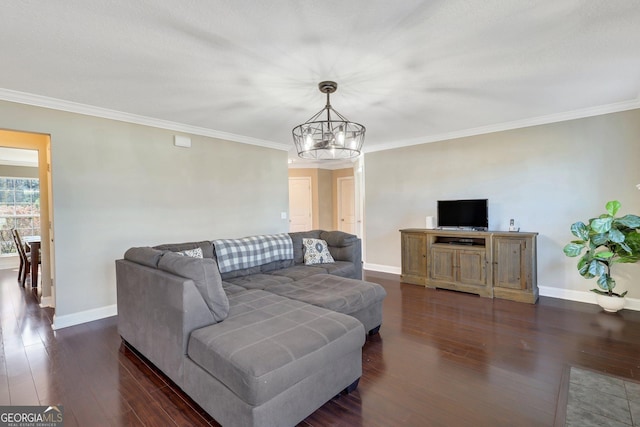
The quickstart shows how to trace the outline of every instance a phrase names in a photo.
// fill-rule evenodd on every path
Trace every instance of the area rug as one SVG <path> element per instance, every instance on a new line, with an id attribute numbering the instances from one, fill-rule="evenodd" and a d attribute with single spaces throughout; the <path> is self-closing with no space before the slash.
<path id="1" fill-rule="evenodd" d="M 640 383 L 578 367 L 573 366 L 566 370 L 562 380 L 554 427 L 578 427 L 604 426 L 617 427 L 640 426 Z"/>

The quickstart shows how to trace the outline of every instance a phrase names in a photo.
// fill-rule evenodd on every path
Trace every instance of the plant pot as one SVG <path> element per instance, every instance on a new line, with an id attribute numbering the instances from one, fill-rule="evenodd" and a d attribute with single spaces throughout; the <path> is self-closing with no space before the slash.
<path id="1" fill-rule="evenodd" d="M 611 312 L 615 313 L 623 308 L 625 304 L 625 298 L 623 297 L 612 296 L 596 294 L 596 300 L 598 304 L 607 312 Z"/>

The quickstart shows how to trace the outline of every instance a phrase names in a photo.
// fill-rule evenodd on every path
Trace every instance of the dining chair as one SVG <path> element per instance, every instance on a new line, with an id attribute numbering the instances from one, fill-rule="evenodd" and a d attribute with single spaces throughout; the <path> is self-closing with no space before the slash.
<path id="1" fill-rule="evenodd" d="M 23 271 L 24 266 L 25 268 L 25 261 L 19 249 L 19 244 L 16 235 L 17 232 L 15 228 L 11 228 L 10 232 L 15 246 L 19 256 L 19 260 L 20 264 L 19 265 L 18 282 L 20 282 L 22 277 Z"/>
<path id="2" fill-rule="evenodd" d="M 26 250 L 19 233 L 16 229 L 12 229 L 12 232 L 21 261 L 20 264 L 21 267 L 19 271 L 19 280 L 23 288 L 25 286 L 26 278 L 27 274 L 29 274 L 31 270 L 31 253 Z M 38 264 L 41 264 L 40 254 L 38 254 Z M 31 277 L 32 282 L 38 279 Z"/>

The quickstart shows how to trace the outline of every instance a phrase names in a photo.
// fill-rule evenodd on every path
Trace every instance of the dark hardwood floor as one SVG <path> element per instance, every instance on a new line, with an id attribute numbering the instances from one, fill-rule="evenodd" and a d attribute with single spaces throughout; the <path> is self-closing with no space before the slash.
<path id="1" fill-rule="evenodd" d="M 485 299 L 475 296 L 402 284 L 391 276 L 369 274 L 367 279 L 382 284 L 389 293 L 384 305 L 384 322 L 380 334 L 368 340 L 363 349 L 363 375 L 357 392 L 330 401 L 302 422 L 300 426 L 553 426 L 563 372 L 569 364 L 632 379 L 640 378 L 640 312 L 624 310 L 618 314 L 604 314 L 596 306 L 542 297 L 537 305 Z M 31 291 L 18 287 L 15 270 L 0 271 L 0 318 L 1 322 L 0 381 L 0 405 L 39 405 L 60 404 L 64 406 L 66 426 L 132 425 L 167 426 L 218 425 L 197 406 L 123 345 L 117 333 L 116 317 L 55 331 L 50 330 L 52 310 L 39 308 Z"/>

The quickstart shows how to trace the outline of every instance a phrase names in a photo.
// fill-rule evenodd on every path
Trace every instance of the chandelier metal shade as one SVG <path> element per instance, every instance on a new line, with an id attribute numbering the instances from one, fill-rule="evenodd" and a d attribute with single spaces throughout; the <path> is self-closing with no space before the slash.
<path id="1" fill-rule="evenodd" d="M 304 123 L 293 128 L 292 132 L 294 141 L 299 157 L 306 159 L 326 160 L 355 158 L 360 155 L 366 130 L 364 126 L 350 121 L 334 109 L 330 103 L 330 94 L 337 90 L 337 83 L 332 81 L 322 81 L 318 86 L 320 91 L 326 94 L 326 106 Z"/>

